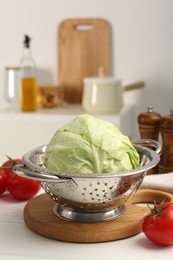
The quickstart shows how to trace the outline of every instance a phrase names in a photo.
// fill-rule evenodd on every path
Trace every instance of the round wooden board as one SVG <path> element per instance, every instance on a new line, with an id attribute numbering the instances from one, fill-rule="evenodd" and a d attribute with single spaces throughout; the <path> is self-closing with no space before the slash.
<path id="1" fill-rule="evenodd" d="M 30 200 L 26 205 L 24 209 L 24 219 L 27 226 L 33 231 L 43 236 L 57 240 L 61 241 L 72 242 L 84 243 L 99 242 L 112 241 L 125 238 L 136 234 L 141 232 L 141 226 L 140 222 L 143 217 L 150 211 L 146 206 L 137 205 L 135 204 L 157 201 L 155 202 L 160 202 L 167 197 L 169 201 L 173 201 L 173 195 L 169 193 L 161 191 L 155 190 L 146 190 L 142 189 L 138 191 L 128 203 L 126 203 L 126 210 L 124 214 L 117 219 L 105 222 L 95 223 L 79 223 L 63 220 L 57 217 L 53 212 L 53 208 L 56 203 L 45 194 L 40 195 Z"/>

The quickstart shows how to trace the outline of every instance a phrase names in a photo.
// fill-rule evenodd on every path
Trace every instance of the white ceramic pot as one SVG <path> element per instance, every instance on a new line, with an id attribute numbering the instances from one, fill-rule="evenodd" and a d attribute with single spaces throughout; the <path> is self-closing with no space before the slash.
<path id="1" fill-rule="evenodd" d="M 83 90 L 82 105 L 85 111 L 92 113 L 99 114 L 103 114 L 110 113 L 119 112 L 123 106 L 124 102 L 124 97 L 123 92 L 125 91 L 129 91 L 143 88 L 145 85 L 144 81 L 139 81 L 122 87 L 122 83 L 120 79 L 117 79 L 113 77 L 87 77 L 89 78 L 84 78 L 84 85 Z"/>
<path id="2" fill-rule="evenodd" d="M 84 78 L 84 84 L 82 101 L 82 105 L 85 111 L 93 113 L 112 113 L 120 111 L 123 106 L 122 84 L 121 80 L 117 79 L 113 77 L 87 77 L 89 78 Z"/>

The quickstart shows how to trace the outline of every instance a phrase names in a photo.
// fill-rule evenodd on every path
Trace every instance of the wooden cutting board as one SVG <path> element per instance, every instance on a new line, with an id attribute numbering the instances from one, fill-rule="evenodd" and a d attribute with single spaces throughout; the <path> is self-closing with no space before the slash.
<path id="1" fill-rule="evenodd" d="M 65 100 L 72 103 L 80 103 L 82 99 L 83 81 L 83 77 L 94 76 L 98 76 L 99 68 L 103 68 L 105 76 L 110 75 L 110 60 L 111 30 L 111 26 L 106 20 L 102 19 L 68 19 L 63 21 L 62 21 L 58 27 L 58 82 L 59 86 L 63 87 Z"/>
<path id="2" fill-rule="evenodd" d="M 87 243 L 99 242 L 112 241 L 129 237 L 141 232 L 141 220 L 145 215 L 149 213 L 148 207 L 146 207 L 146 203 L 156 201 L 158 204 L 166 198 L 171 202 L 173 201 L 173 195 L 169 193 L 161 191 L 155 190 L 140 189 L 129 201 L 126 205 L 126 210 L 124 214 L 118 218 L 107 222 L 93 223 L 81 223 L 71 222 L 58 218 L 53 212 L 53 208 L 56 203 L 45 194 L 40 195 L 30 200 L 26 205 L 24 209 L 24 219 L 27 226 L 33 231 L 43 236 L 57 240 L 62 241 L 70 242 Z M 136 205 L 140 203 L 145 203 L 145 206 Z"/>

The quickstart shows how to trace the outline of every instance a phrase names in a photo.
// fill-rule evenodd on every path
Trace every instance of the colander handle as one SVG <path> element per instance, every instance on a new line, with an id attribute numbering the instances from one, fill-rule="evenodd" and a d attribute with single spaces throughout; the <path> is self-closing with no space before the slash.
<path id="1" fill-rule="evenodd" d="M 142 146 L 149 146 L 155 149 L 153 150 L 158 154 L 160 154 L 162 149 L 162 148 L 161 144 L 157 141 L 150 139 L 138 139 L 140 140 L 136 140 L 131 143 L 134 144 Z"/>
<path id="2" fill-rule="evenodd" d="M 58 176 L 47 174 L 41 173 L 41 174 L 39 173 L 28 169 L 25 165 L 21 164 L 16 164 L 15 166 L 14 164 L 13 170 L 17 175 L 26 178 L 36 180 L 43 182 L 43 181 L 50 182 L 63 183 L 68 181 L 72 179 L 66 178 L 68 179 L 60 178 Z"/>

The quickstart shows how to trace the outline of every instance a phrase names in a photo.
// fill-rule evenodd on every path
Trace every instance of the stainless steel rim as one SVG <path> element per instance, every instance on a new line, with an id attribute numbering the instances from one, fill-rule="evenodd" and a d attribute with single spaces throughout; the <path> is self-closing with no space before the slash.
<path id="1" fill-rule="evenodd" d="M 140 153 L 145 154 L 148 159 L 149 157 L 147 164 L 146 161 L 142 162 L 141 163 L 140 167 L 126 172 L 107 173 L 105 174 L 84 174 L 66 173 L 50 170 L 31 161 L 31 158 L 42 152 L 44 155 L 44 153 L 46 149 L 46 145 L 43 145 L 31 150 L 31 151 L 27 152 L 22 158 L 22 159 L 24 163 L 27 167 L 29 169 L 32 171 L 37 172 L 40 174 L 44 174 L 44 176 L 48 177 L 49 175 L 52 180 L 52 176 L 57 176 L 57 177 L 62 179 L 79 178 L 110 178 L 119 176 L 123 176 L 134 175 L 138 173 L 144 172 L 152 168 L 157 165 L 160 159 L 159 153 L 161 150 L 161 145 L 157 142 L 153 140 L 148 140 L 142 139 L 142 140 L 135 141 L 138 143 L 136 145 L 134 141 L 134 146 L 137 150 Z M 155 147 L 156 145 L 156 151 L 154 151 L 150 149 L 140 145 L 146 143 L 144 144 L 152 143 Z M 45 179 L 48 181 L 48 178 Z M 22 170 L 24 171 L 24 167 Z"/>

